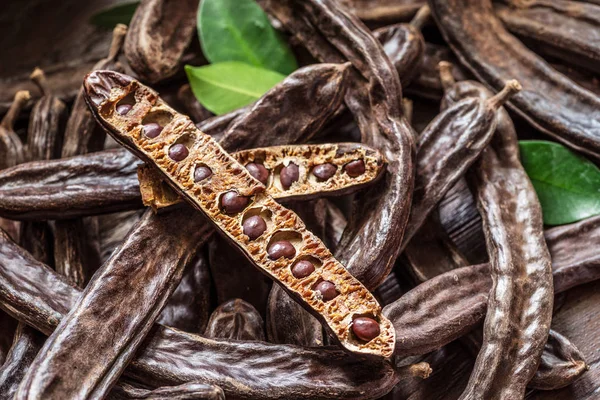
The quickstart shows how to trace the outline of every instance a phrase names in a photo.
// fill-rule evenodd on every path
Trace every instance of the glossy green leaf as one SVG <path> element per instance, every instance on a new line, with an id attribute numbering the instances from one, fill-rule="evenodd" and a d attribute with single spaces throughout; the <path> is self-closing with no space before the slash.
<path id="1" fill-rule="evenodd" d="M 193 67 L 186 64 L 185 68 L 192 91 L 199 102 L 206 108 L 216 114 L 223 114 L 254 102 L 285 77 L 285 76 L 276 72 L 256 67 L 240 62 L 223 62 L 200 67 Z"/>
<path id="2" fill-rule="evenodd" d="M 118 23 L 129 25 L 130 22 L 140 2 L 135 0 L 134 2 L 122 3 L 112 7 L 103 10 L 92 16 L 91 21 L 93 24 L 98 26 L 112 29 Z"/>
<path id="3" fill-rule="evenodd" d="M 198 33 L 203 51 L 207 59 L 212 63 L 231 61 L 239 61 L 259 67 L 279 72 L 286 75 L 297 69 L 297 63 L 290 49 L 280 35 L 271 25 L 266 14 L 254 0 L 202 0 L 199 10 L 197 21 Z"/>
<path id="4" fill-rule="evenodd" d="M 558 143 L 546 141 L 520 141 L 521 161 L 536 191 L 543 210 L 544 223 L 548 225 L 560 225 L 575 222 L 600 213 L 600 169 L 590 161 L 575 153 Z"/>

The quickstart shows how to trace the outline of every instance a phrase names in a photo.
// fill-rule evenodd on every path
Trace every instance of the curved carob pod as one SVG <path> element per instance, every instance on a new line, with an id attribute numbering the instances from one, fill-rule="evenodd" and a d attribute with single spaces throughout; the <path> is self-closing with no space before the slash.
<path id="1" fill-rule="evenodd" d="M 390 391 L 400 379 L 414 375 L 411 369 L 394 369 L 389 362 L 379 359 L 361 359 L 335 348 L 322 348 L 314 349 L 285 345 L 277 345 L 254 342 L 215 340 L 179 331 L 156 324 L 146 339 L 144 348 L 140 349 L 125 371 L 125 375 L 150 387 L 178 385 L 195 381 L 220 386 L 228 396 L 250 399 L 309 399 L 313 398 L 328 399 L 348 398 L 375 399 Z M 4 233 L 0 232 L 0 307 L 26 323 L 47 334 L 51 334 L 61 319 L 77 302 L 81 292 L 64 278 L 34 259 L 10 240 Z"/>
<path id="2" fill-rule="evenodd" d="M 547 63 L 528 49 L 518 40 L 506 31 L 499 19 L 495 16 L 491 0 L 428 0 L 433 15 L 446 41 L 464 65 L 480 80 L 497 91 L 507 79 L 518 79 L 523 86 L 523 90 L 512 99 L 509 105 L 537 128 L 574 149 L 596 157 L 600 157 L 600 97 L 582 88 L 566 77 L 555 70 Z"/>
<path id="3" fill-rule="evenodd" d="M 179 284 L 171 295 L 157 320 L 158 323 L 188 332 L 195 333 L 199 333 L 204 332 L 210 316 L 211 302 L 211 295 L 214 290 L 211 278 L 208 262 L 208 258 L 204 250 L 200 250 L 193 261 L 187 265 Z"/>
<path id="4" fill-rule="evenodd" d="M 218 306 L 212 313 L 205 332 L 203 336 L 214 338 L 254 341 L 265 341 L 264 323 L 260 313 L 250 304 L 240 299 L 232 299 Z"/>
<path id="5" fill-rule="evenodd" d="M 381 177 L 385 164 L 381 154 L 367 146 L 354 143 L 337 143 L 335 144 L 276 146 L 239 151 L 231 154 L 239 163 L 243 164 L 252 176 L 266 186 L 268 192 L 273 198 L 287 201 L 296 200 L 307 200 L 319 196 L 333 196 L 349 194 L 371 184 Z M 160 177 L 159 172 L 145 165 L 138 172 L 143 202 L 157 210 L 183 201 Z M 358 176 L 350 176 L 344 167 L 351 162 L 362 162 L 364 172 Z M 285 172 L 294 168 L 294 175 Z M 207 170 L 202 170 L 207 174 L 211 173 Z"/>
<path id="6" fill-rule="evenodd" d="M 294 296 L 314 312 L 347 350 L 367 355 L 389 357 L 393 353 L 394 333 L 390 323 L 380 315 L 380 306 L 370 292 L 341 265 L 315 236 L 308 232 L 297 216 L 277 203 L 266 193 L 264 185 L 252 177 L 250 173 L 230 156 L 210 137 L 200 132 L 189 119 L 167 106 L 154 91 L 125 75 L 107 71 L 90 73 L 85 80 L 88 103 L 100 122 L 115 139 L 147 161 L 153 163 L 187 201 L 204 214 L 262 271 L 281 284 Z M 144 123 L 159 122 L 163 128 L 158 137 L 149 137 L 143 133 Z M 347 176 L 360 176 L 364 171 L 349 162 L 343 168 Z M 195 179 L 197 168 L 209 168 L 211 176 Z M 279 173 L 285 186 L 285 176 L 294 176 L 295 172 L 288 167 Z"/>
<path id="7" fill-rule="evenodd" d="M 388 173 L 370 193 L 359 195 L 354 214 L 336 253 L 348 270 L 370 289 L 377 287 L 389 273 L 398 254 L 409 213 L 413 182 L 415 149 L 412 130 L 402 114 L 401 106 L 402 92 L 397 72 L 386 55 L 381 45 L 360 21 L 334 5 L 330 0 L 318 0 L 300 1 L 291 0 L 279 1 L 271 0 L 262 4 L 266 11 L 281 21 L 286 29 L 292 32 L 315 57 L 325 62 L 345 62 L 347 58 L 364 78 L 353 79 L 355 88 L 350 89 L 345 99 L 346 104 L 355 116 L 361 129 L 362 142 L 380 151 L 388 162 Z"/>
<path id="8" fill-rule="evenodd" d="M 167 0 L 143 0 L 136 10 L 131 20 L 125 41 L 124 51 L 128 62 L 133 71 L 143 80 L 152 83 L 163 80 L 175 74 L 180 66 L 184 52 L 190 43 L 195 33 L 197 8 L 200 3 L 196 0 L 186 0 L 174 2 Z"/>
<path id="9" fill-rule="evenodd" d="M 177 400 L 225 400 L 225 395 L 222 389 L 217 386 L 193 382 L 180 385 L 160 387 L 153 390 L 138 388 L 126 383 L 117 384 L 110 393 L 109 399 L 114 400 L 160 400 L 164 399 Z"/>
<path id="10" fill-rule="evenodd" d="M 30 93 L 27 91 L 18 91 L 15 96 L 10 108 L 0 123 L 0 170 L 22 163 L 25 159 L 25 156 L 22 141 L 14 131 L 14 125 L 16 120 L 22 109 L 30 99 Z"/>
<path id="11" fill-rule="evenodd" d="M 600 46 L 597 39 L 600 26 L 600 6 L 586 3 L 561 0 L 504 0 L 505 4 L 495 4 L 494 9 L 496 14 L 504 24 L 509 31 L 518 36 L 538 52 L 590 70 L 596 73 L 600 72 Z"/>
<path id="12" fill-rule="evenodd" d="M 181 277 L 184 268 L 172 265 L 185 265 L 191 261 L 197 248 L 194 244 L 204 239 L 212 231 L 201 218 L 189 218 L 190 208 L 184 208 L 156 216 L 149 210 L 108 262 L 97 272 L 84 291 L 78 304 L 62 321 L 46 342 L 28 371 L 18 391 L 17 399 L 34 397 L 55 398 L 75 397 L 80 398 L 103 397 L 116 381 L 159 314 Z M 119 309 L 106 308 L 105 303 L 117 293 L 126 292 L 130 295 L 119 297 Z M 98 363 L 97 358 L 110 359 L 112 363 Z M 81 357 L 82 348 L 88 356 Z"/>
<path id="13" fill-rule="evenodd" d="M 337 0 L 336 2 L 363 21 L 376 22 L 380 23 L 385 22 L 394 22 L 407 20 L 417 13 L 421 6 L 427 2 L 423 0 Z"/>

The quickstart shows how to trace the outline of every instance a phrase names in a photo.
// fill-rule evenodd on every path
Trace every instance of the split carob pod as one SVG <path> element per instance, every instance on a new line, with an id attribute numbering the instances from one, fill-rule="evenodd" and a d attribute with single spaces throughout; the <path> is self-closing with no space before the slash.
<path id="1" fill-rule="evenodd" d="M 345 195 L 361 189 L 374 182 L 382 176 L 385 164 L 381 154 L 367 146 L 355 143 L 338 143 L 334 144 L 276 146 L 239 151 L 232 154 L 233 158 L 246 167 L 251 175 L 265 185 L 270 196 L 276 199 L 295 200 L 306 200 L 317 196 Z M 164 181 L 156 170 L 149 166 L 143 166 L 137 171 L 144 204 L 157 210 L 183 201 Z M 360 176 L 350 177 L 344 169 L 349 160 L 363 161 L 364 171 Z M 292 167 L 298 174 L 289 177 L 284 171 Z M 208 170 L 203 169 L 197 173 L 209 174 Z M 300 173 L 306 178 L 299 181 Z M 290 183 L 289 179 L 297 179 Z"/>
<path id="2" fill-rule="evenodd" d="M 323 348 L 313 349 L 287 345 L 276 345 L 259 342 L 216 340 L 190 334 L 156 324 L 125 371 L 124 375 L 151 388 L 178 385 L 194 381 L 221 386 L 227 396 L 246 398 L 275 399 L 285 398 L 306 399 L 316 398 L 325 399 L 355 398 L 375 399 L 387 393 L 401 378 L 414 375 L 409 369 L 394 369 L 389 362 L 381 359 L 361 359 L 336 348 Z M 32 258 L 27 252 L 20 248 L 0 231 L 0 307 L 16 317 L 46 334 L 51 334 L 61 320 L 78 301 L 81 291 L 55 272 Z"/>
<path id="3" fill-rule="evenodd" d="M 167 0 L 143 0 L 136 10 L 131 20 L 125 41 L 124 51 L 128 62 L 133 71 L 143 80 L 151 83 L 155 83 L 170 77 L 176 73 L 181 65 L 183 54 L 194 36 L 196 28 L 196 18 L 199 2 L 195 0 L 186 0 L 174 2 Z"/>
<path id="4" fill-rule="evenodd" d="M 429 0 L 432 13 L 446 41 L 463 64 L 481 81 L 497 91 L 507 79 L 518 79 L 523 86 L 523 90 L 509 102 L 510 106 L 537 128 L 574 149 L 596 157 L 600 156 L 600 97 L 582 88 L 565 76 L 553 69 L 549 64 L 525 47 L 522 43 L 507 32 L 499 19 L 495 16 L 491 0 Z"/>
<path id="5" fill-rule="evenodd" d="M 383 312 L 393 323 L 396 330 L 397 340 L 395 354 L 400 355 L 422 354 L 434 350 L 462 336 L 480 323 L 486 311 L 487 300 L 491 286 L 491 281 L 488 264 L 479 264 L 455 269 L 431 278 L 414 288 L 395 302 L 385 307 Z M 580 285 L 600 279 L 600 258 L 595 250 L 600 244 L 600 217 L 596 216 L 573 224 L 550 229 L 545 234 L 553 262 L 554 292 L 560 293 Z M 577 251 L 586 245 L 587 250 Z"/>
<path id="6" fill-rule="evenodd" d="M 421 283 L 452 270 L 467 266 L 467 262 L 453 245 L 438 221 L 430 217 L 406 248 L 402 256 L 415 279 Z M 554 390 L 568 385 L 575 381 L 588 369 L 582 354 L 573 343 L 563 336 L 551 329 L 538 369 L 528 384 L 528 388 L 544 390 Z M 478 354 L 482 341 L 481 332 L 472 332 L 460 339 L 468 342 L 474 356 Z M 572 254 L 578 250 L 571 249 L 551 251 L 554 266 L 564 263 L 562 259 L 567 252 Z M 582 274 L 586 271 L 585 264 L 594 262 L 595 254 L 585 256 L 579 256 L 578 260 L 583 262 L 577 266 Z M 568 230 L 567 236 L 575 236 L 579 230 L 572 227 Z M 569 286 L 562 282 L 559 287 L 564 291 Z M 560 237 L 558 241 L 563 246 L 567 238 Z M 546 231 L 546 240 L 549 246 L 548 235 Z M 558 274 L 558 268 L 554 267 L 554 272 Z M 487 277 L 488 282 L 491 288 L 491 280 Z"/>
<path id="7" fill-rule="evenodd" d="M 89 279 L 92 271 L 101 264 L 99 255 L 90 243 L 97 242 L 98 238 L 94 236 L 95 229 L 90 226 L 98 222 L 93 220 L 75 219 L 77 220 L 59 220 L 55 222 L 54 237 L 55 268 L 82 288 Z M 64 139 L 60 158 L 65 158 L 102 150 L 106 134 L 98 125 L 86 104 L 82 87 L 78 93 L 65 128 Z M 112 40 L 107 57 L 101 60 L 93 66 L 91 70 L 110 70 L 123 71 L 123 67 L 117 60 L 124 42 L 127 28 L 124 24 L 117 24 L 112 33 Z"/>
<path id="8" fill-rule="evenodd" d="M 167 106 L 155 92 L 128 76 L 108 71 L 90 73 L 85 80 L 88 103 L 99 121 L 116 140 L 159 169 L 182 196 L 197 209 L 210 217 L 211 221 L 258 267 L 314 312 L 347 350 L 361 354 L 388 358 L 393 352 L 394 334 L 390 322 L 380 316 L 381 308 L 371 293 L 342 266 L 316 237 L 307 231 L 297 216 L 277 203 L 266 193 L 264 185 L 252 177 L 250 173 L 223 150 L 213 139 L 199 131 L 189 119 Z M 281 184 L 288 187 L 295 183 L 296 172 L 305 177 L 306 171 L 295 171 L 291 163 L 280 170 L 279 177 Z M 158 137 L 147 137 L 143 132 L 145 123 L 158 122 L 163 128 Z M 350 158 L 342 169 L 349 179 L 361 175 L 365 170 L 356 167 Z M 195 180 L 196 170 L 208 168 L 212 175 L 199 180 Z M 125 103 L 129 109 L 127 113 L 122 112 Z"/>
<path id="9" fill-rule="evenodd" d="M 203 248 L 196 255 L 195 259 L 187 266 L 183 273 L 182 279 L 177 287 L 168 299 L 157 320 L 158 323 L 188 332 L 195 333 L 199 333 L 204 332 L 210 316 L 211 302 L 211 296 L 214 291 L 208 262 L 208 258 Z"/>
<path id="10" fill-rule="evenodd" d="M 214 338 L 254 341 L 252 340 L 265 341 L 264 323 L 260 313 L 250 304 L 240 299 L 232 299 L 218 306 L 212 313 L 205 332 L 203 336 Z"/>
<path id="11" fill-rule="evenodd" d="M 551 259 L 543 234 L 543 225 L 541 208 L 534 189 L 520 161 L 517 137 L 512 121 L 505 110 L 500 109 L 499 128 L 489 147 L 485 149 L 469 174 L 471 187 L 478 200 L 478 208 L 482 217 L 490 263 L 492 282 L 484 328 L 483 343 L 468 384 L 461 398 L 473 398 L 490 396 L 512 398 L 524 397 L 526 386 L 538 367 L 548 336 L 552 315 L 553 294 Z M 482 88 L 478 93 L 486 98 L 491 95 Z"/>
<path id="12" fill-rule="evenodd" d="M 404 235 L 402 248 L 407 244 L 426 218 L 447 192 L 477 159 L 491 141 L 497 125 L 497 113 L 504 103 L 521 90 L 521 86 L 517 81 L 513 80 L 507 82 L 501 91 L 488 99 L 473 96 L 467 97 L 443 110 L 425 129 L 418 137 L 415 182 L 411 210 L 408 224 Z M 455 139 L 449 141 L 450 136 Z"/>
<path id="13" fill-rule="evenodd" d="M 181 278 L 183 267 L 192 260 L 197 250 L 196 244 L 213 231 L 202 218 L 189 218 L 190 208 L 184 208 L 156 216 L 150 209 L 131 231 L 124 242 L 103 267 L 98 270 L 83 292 L 79 302 L 61 322 L 43 346 L 25 376 L 15 399 L 33 398 L 60 399 L 67 397 L 88 398 L 101 398 L 109 391 L 131 359 Z M 119 297 L 119 309 L 104 307 L 115 294 L 125 292 L 129 295 Z M 111 362 L 98 363 L 98 357 Z M 87 356 L 81 357 L 83 350 Z"/>
<path id="14" fill-rule="evenodd" d="M 518 36 L 538 52 L 590 70 L 596 73 L 600 72 L 600 46 L 597 39 L 598 31 L 600 27 L 600 6 L 592 4 L 562 0 L 504 0 L 504 4 L 494 4 L 494 11 L 509 31 Z"/>
<path id="15" fill-rule="evenodd" d="M 350 60 L 358 73 L 354 73 L 353 83 L 357 86 L 349 90 L 344 101 L 355 117 L 361 130 L 362 142 L 380 151 L 388 162 L 388 172 L 375 188 L 368 193 L 357 196 L 356 207 L 336 253 L 348 270 L 369 289 L 377 287 L 389 273 L 399 252 L 403 234 L 408 218 L 413 185 L 415 148 L 412 129 L 403 116 L 401 108 L 402 93 L 398 73 L 389 60 L 380 44 L 357 18 L 337 7 L 330 0 L 286 1 L 272 0 L 261 4 L 266 11 L 277 19 L 319 60 L 329 62 L 343 62 Z"/>
<path id="16" fill-rule="evenodd" d="M 166 386 L 151 390 L 136 387 L 126 383 L 120 383 L 116 385 L 110 393 L 109 399 L 114 400 L 160 400 L 164 399 L 179 400 L 225 400 L 225 395 L 222 389 L 217 386 L 194 382 L 191 382 L 176 386 Z"/>
<path id="17" fill-rule="evenodd" d="M 336 2 L 363 21 L 376 22 L 380 23 L 385 22 L 396 22 L 410 19 L 414 15 L 415 15 L 421 6 L 427 2 L 424 0 L 337 0 Z"/>

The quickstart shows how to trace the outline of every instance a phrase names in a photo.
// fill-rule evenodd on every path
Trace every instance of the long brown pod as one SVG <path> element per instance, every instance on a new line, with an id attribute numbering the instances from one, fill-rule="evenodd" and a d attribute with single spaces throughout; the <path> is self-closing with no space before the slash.
<path id="1" fill-rule="evenodd" d="M 172 265 L 185 265 L 192 259 L 197 248 L 192 245 L 202 240 L 212 231 L 201 219 L 188 217 L 190 209 L 180 209 L 166 214 L 155 215 L 149 210 L 119 249 L 97 273 L 85 289 L 78 305 L 60 324 L 46 342 L 28 371 L 18 391 L 16 399 L 35 398 L 101 398 L 117 380 L 122 369 L 134 355 L 134 351 L 145 336 L 181 277 L 184 268 Z M 119 306 L 124 310 L 138 309 L 140 313 L 119 312 L 104 306 L 119 291 L 126 291 L 130 295 L 119 297 Z M 165 294 L 155 294 L 153 287 L 158 283 Z M 98 362 L 97 357 L 103 357 L 112 362 L 108 364 Z M 153 256 L 147 257 L 150 252 Z"/>
<path id="2" fill-rule="evenodd" d="M 177 400 L 225 400 L 225 395 L 222 389 L 217 386 L 200 383 L 192 382 L 176 386 L 168 386 L 162 387 L 152 390 L 137 388 L 129 384 L 125 383 L 118 384 L 110 393 L 109 399 L 114 400 L 132 400 L 136 399 L 143 400 L 160 400 L 164 399 Z"/>
<path id="3" fill-rule="evenodd" d="M 395 371 L 388 361 L 380 360 L 360 359 L 337 349 L 329 348 L 310 349 L 295 346 L 266 344 L 259 342 L 235 342 L 209 339 L 156 325 L 145 340 L 145 347 L 138 352 L 126 370 L 125 375 L 151 387 L 170 386 L 196 381 L 221 386 L 228 396 L 257 399 L 275 399 L 279 398 L 302 399 L 320 398 L 327 399 L 375 399 L 387 393 L 407 372 L 403 370 Z M 47 334 L 51 334 L 61 319 L 76 303 L 81 292 L 56 273 L 34 259 L 10 240 L 4 233 L 0 233 L 0 307 L 26 323 Z"/>
<path id="4" fill-rule="evenodd" d="M 352 13 L 362 20 L 366 21 L 381 22 L 395 22 L 410 19 L 426 1 L 422 0 L 359 0 L 336 0 L 340 5 L 346 8 Z"/>
<path id="5" fill-rule="evenodd" d="M 247 170 L 224 151 L 213 139 L 199 131 L 189 119 L 168 107 L 153 91 L 127 76 L 108 71 L 91 73 L 85 80 L 88 102 L 100 122 L 114 138 L 144 159 L 153 163 L 187 201 L 204 214 L 259 268 L 285 287 L 289 292 L 309 308 L 335 336 L 346 349 L 359 353 L 388 358 L 393 353 L 394 333 L 390 323 L 380 315 L 380 306 L 368 290 L 341 265 L 315 236 L 308 232 L 299 218 L 276 202 L 266 193 L 264 185 L 253 178 Z M 287 179 L 298 173 L 290 164 L 280 171 L 280 181 L 285 189 L 299 179 Z M 149 137 L 142 133 L 144 123 L 158 121 L 164 127 L 157 137 Z M 346 179 L 361 175 L 350 161 L 344 167 Z M 131 108 L 126 114 L 116 111 L 129 98 Z M 196 171 L 207 169 L 211 172 L 196 180 Z M 306 177 L 305 172 L 301 171 L 299 176 Z"/>
<path id="6" fill-rule="evenodd" d="M 254 340 L 265 341 L 264 323 L 260 313 L 250 304 L 240 299 L 232 299 L 222 304 L 213 311 L 204 334 L 207 337 L 250 341 Z"/>
<path id="7" fill-rule="evenodd" d="M 495 4 L 495 10 L 496 14 L 510 31 L 521 38 L 538 52 L 596 72 L 600 72 L 598 65 L 600 61 L 600 46 L 598 42 L 598 31 L 600 27 L 600 6 L 578 2 L 562 0 L 505 0 L 506 4 Z"/>
<path id="8" fill-rule="evenodd" d="M 99 256 L 89 244 L 98 240 L 93 226 L 98 221 L 78 219 L 76 220 L 60 220 L 55 222 L 54 240 L 55 267 L 59 272 L 73 280 L 77 284 L 82 287 L 89 278 L 89 272 L 94 269 L 92 264 L 100 266 Z M 105 138 L 105 133 L 97 124 L 85 102 L 83 88 L 81 88 L 75 100 L 65 130 L 61 158 L 65 158 L 97 151 L 103 149 Z M 107 69 L 119 71 L 124 70 L 117 60 L 123 45 L 127 28 L 122 24 L 117 24 L 113 30 L 112 39 L 108 55 L 93 66 L 92 70 Z"/>
<path id="9" fill-rule="evenodd" d="M 565 76 L 559 73 L 505 30 L 500 20 L 495 16 L 491 0 L 428 0 L 433 15 L 446 41 L 461 61 L 472 73 L 489 87 L 498 90 L 507 79 L 518 79 L 523 86 L 523 90 L 511 100 L 510 105 L 538 129 L 577 150 L 596 157 L 600 154 L 600 97 L 580 87 Z"/>

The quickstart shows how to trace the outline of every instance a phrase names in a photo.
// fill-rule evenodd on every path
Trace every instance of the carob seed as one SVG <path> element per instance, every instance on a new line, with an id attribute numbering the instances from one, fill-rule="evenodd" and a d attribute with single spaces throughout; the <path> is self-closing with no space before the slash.
<path id="1" fill-rule="evenodd" d="M 148 123 L 143 126 L 143 131 L 145 136 L 149 138 L 155 138 L 160 135 L 163 129 L 164 128 L 157 123 L 151 122 L 153 123 Z"/>
<path id="2" fill-rule="evenodd" d="M 299 177 L 299 168 L 295 163 L 290 163 L 289 165 L 281 169 L 280 174 L 280 181 L 283 188 L 287 190 L 294 182 L 298 181 Z"/>
<path id="3" fill-rule="evenodd" d="M 362 175 L 365 171 L 365 165 L 363 160 L 355 160 L 348 163 L 344 166 L 344 169 L 348 175 L 352 177 L 356 177 Z"/>
<path id="4" fill-rule="evenodd" d="M 211 169 L 206 166 L 197 166 L 194 171 L 194 180 L 195 182 L 199 182 L 212 176 L 212 172 Z"/>
<path id="5" fill-rule="evenodd" d="M 169 148 L 169 157 L 175 161 L 181 161 L 187 157 L 189 153 L 188 149 L 182 144 L 175 144 Z"/>
<path id="6" fill-rule="evenodd" d="M 264 167 L 264 165 L 256 163 L 250 163 L 245 166 L 249 173 L 256 179 L 262 183 L 266 185 L 268 180 L 269 175 L 269 171 Z"/>
<path id="7" fill-rule="evenodd" d="M 295 278 L 300 279 L 307 277 L 312 274 L 315 270 L 313 263 L 307 260 L 300 260 L 292 266 L 291 272 Z"/>
<path id="8" fill-rule="evenodd" d="M 241 212 L 247 206 L 249 202 L 249 198 L 241 195 L 234 191 L 230 191 L 221 196 L 221 207 L 224 212 L 228 214 L 233 214 Z"/>
<path id="9" fill-rule="evenodd" d="M 319 165 L 315 166 L 312 172 L 312 174 L 320 180 L 323 181 L 327 180 L 332 177 L 335 173 L 337 169 L 338 168 L 334 165 L 330 163 L 326 163 Z"/>
<path id="10" fill-rule="evenodd" d="M 271 260 L 276 260 L 282 257 L 290 259 L 294 257 L 296 253 L 296 251 L 294 247 L 289 241 L 283 240 L 282 241 L 278 241 L 270 245 L 268 249 L 268 255 Z"/>
<path id="11" fill-rule="evenodd" d="M 336 289 L 335 284 L 329 281 L 321 281 L 315 286 L 315 290 L 319 292 L 320 292 L 321 295 L 323 299 L 323 301 L 327 301 L 331 300 L 336 297 L 339 293 Z"/>
<path id="12" fill-rule="evenodd" d="M 367 342 L 377 337 L 380 333 L 380 328 L 379 323 L 375 320 L 371 318 L 367 317 L 359 317 L 353 320 L 352 329 L 353 333 L 360 339 Z"/>
<path id="13" fill-rule="evenodd" d="M 245 220 L 242 225 L 244 234 L 248 236 L 252 241 L 259 237 L 263 234 L 267 227 L 266 223 L 262 217 L 258 215 L 250 217 Z"/>
<path id="14" fill-rule="evenodd" d="M 132 105 L 128 104 L 121 104 L 116 107 L 116 111 L 121 115 L 125 115 L 133 108 Z"/>

